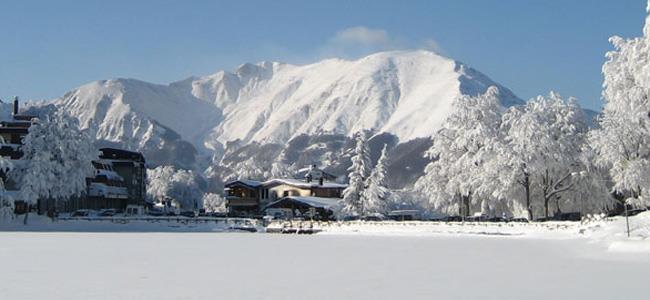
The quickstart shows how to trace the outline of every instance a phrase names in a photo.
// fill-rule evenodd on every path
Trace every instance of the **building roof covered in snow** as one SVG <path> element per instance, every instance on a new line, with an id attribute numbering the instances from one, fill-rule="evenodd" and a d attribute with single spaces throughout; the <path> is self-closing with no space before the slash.
<path id="1" fill-rule="evenodd" d="M 340 198 L 335 198 L 311 197 L 299 196 L 288 196 L 282 198 L 267 205 L 265 208 L 272 208 L 283 207 L 287 205 L 296 204 L 300 206 L 306 206 L 316 208 L 320 208 L 332 210 L 340 206 Z"/>
<path id="2" fill-rule="evenodd" d="M 347 187 L 347 184 L 342 184 L 324 181 L 321 185 L 319 182 L 307 182 L 302 180 L 296 179 L 272 179 L 262 183 L 263 186 L 268 186 L 284 184 L 300 188 L 339 188 L 343 189 Z"/>

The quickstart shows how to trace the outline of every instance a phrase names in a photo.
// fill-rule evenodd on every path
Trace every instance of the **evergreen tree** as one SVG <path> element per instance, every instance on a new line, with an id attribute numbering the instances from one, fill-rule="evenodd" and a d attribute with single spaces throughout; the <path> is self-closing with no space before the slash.
<path id="1" fill-rule="evenodd" d="M 370 172 L 370 154 L 367 145 L 367 139 L 365 131 L 360 131 L 355 134 L 356 145 L 354 150 L 354 154 L 351 160 L 353 164 L 348 168 L 349 174 L 348 176 L 349 180 L 348 187 L 343 192 L 343 205 L 342 214 L 346 216 L 357 216 L 362 214 L 364 210 L 362 201 L 361 200 L 362 194 L 365 188 L 365 184 Z"/>
<path id="2" fill-rule="evenodd" d="M 390 196 L 390 192 L 385 183 L 387 158 L 387 146 L 385 143 L 380 156 L 375 167 L 366 181 L 366 189 L 362 192 L 363 214 L 367 215 L 379 213 L 380 214 L 386 214 L 388 209 L 388 201 Z"/>

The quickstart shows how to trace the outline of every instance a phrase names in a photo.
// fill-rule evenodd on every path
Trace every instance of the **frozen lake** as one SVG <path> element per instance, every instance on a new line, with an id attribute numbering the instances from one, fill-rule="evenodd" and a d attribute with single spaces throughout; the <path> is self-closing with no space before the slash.
<path id="1" fill-rule="evenodd" d="M 650 273 L 650 255 L 610 253 L 603 246 L 581 239 L 541 239 L 521 237 L 437 236 L 291 235 L 228 233 L 56 233 L 2 232 L 0 236 L 0 258 L 3 270 L 0 274 L 0 299 L 333 299 L 549 299 L 617 299 L 647 296 L 647 284 Z"/>

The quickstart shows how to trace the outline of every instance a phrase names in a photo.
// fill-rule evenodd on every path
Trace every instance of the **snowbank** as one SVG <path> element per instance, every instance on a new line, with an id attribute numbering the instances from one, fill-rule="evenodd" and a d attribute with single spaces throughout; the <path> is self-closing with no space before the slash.
<path id="1" fill-rule="evenodd" d="M 256 220 L 233 218 L 199 218 L 193 219 L 182 217 L 111 217 L 104 218 L 100 217 L 93 217 L 53 221 L 48 217 L 30 214 L 27 225 L 24 225 L 22 216 L 4 222 L 0 222 L 0 231 L 39 231 L 62 232 L 214 232 L 237 231 L 263 231 L 263 227 Z"/>
<path id="2" fill-rule="evenodd" d="M 580 233 L 593 240 L 604 243 L 608 246 L 609 251 L 616 252 L 650 252 L 650 211 L 629 217 L 630 237 L 627 237 L 627 229 L 625 217 L 617 217 L 609 218 L 589 223 L 582 226 Z"/>

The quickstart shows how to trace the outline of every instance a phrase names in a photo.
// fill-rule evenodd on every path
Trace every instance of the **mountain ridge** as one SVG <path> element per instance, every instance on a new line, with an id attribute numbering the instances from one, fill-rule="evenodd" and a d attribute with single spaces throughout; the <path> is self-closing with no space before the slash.
<path id="1" fill-rule="evenodd" d="M 349 137 L 359 130 L 371 130 L 375 136 L 382 136 L 403 151 L 422 148 L 444 121 L 460 95 L 479 95 L 492 85 L 499 87 L 501 102 L 505 107 L 523 103 L 513 92 L 478 71 L 462 63 L 427 50 L 378 52 L 356 60 L 329 59 L 305 65 L 297 65 L 275 62 L 244 63 L 232 71 L 221 71 L 205 76 L 194 76 L 165 85 L 124 78 L 96 81 L 80 86 L 54 101 L 57 108 L 66 110 L 79 119 L 82 127 L 94 130 L 98 141 L 143 152 L 152 159 L 152 165 L 172 164 L 201 171 L 208 170 L 224 179 L 230 171 L 235 176 L 264 176 L 279 164 L 290 167 L 294 164 L 327 161 L 338 171 L 344 171 L 348 161 L 345 147 L 350 146 Z M 400 158 L 407 167 L 404 172 L 420 172 L 422 161 Z M 290 142 L 298 137 L 320 143 L 318 147 Z M 297 161 L 289 161 L 284 158 L 296 156 Z M 303 154 L 286 156 L 287 151 Z"/>

